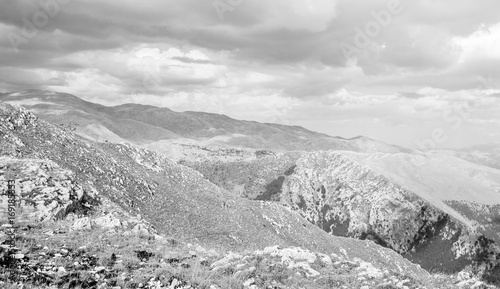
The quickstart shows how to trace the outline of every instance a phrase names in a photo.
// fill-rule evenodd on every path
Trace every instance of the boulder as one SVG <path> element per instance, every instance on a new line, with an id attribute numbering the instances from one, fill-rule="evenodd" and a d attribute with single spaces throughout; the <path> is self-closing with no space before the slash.
<path id="1" fill-rule="evenodd" d="M 73 223 L 72 228 L 74 230 L 90 230 L 92 227 L 89 217 L 85 217 L 78 219 Z"/>
<path id="2" fill-rule="evenodd" d="M 93 220 L 93 223 L 97 226 L 102 228 L 113 229 L 111 228 L 121 227 L 121 223 L 119 219 L 113 215 L 112 214 L 108 214 L 97 218 Z"/>

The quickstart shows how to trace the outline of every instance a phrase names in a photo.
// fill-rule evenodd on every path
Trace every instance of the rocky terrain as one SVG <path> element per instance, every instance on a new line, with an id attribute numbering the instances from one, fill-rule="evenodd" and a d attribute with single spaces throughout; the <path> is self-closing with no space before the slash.
<path id="1" fill-rule="evenodd" d="M 227 252 L 207 249 L 199 245 L 179 242 L 174 239 L 144 232 L 138 232 L 122 226 L 95 226 L 76 229 L 71 226 L 72 218 L 70 215 L 67 220 L 48 221 L 36 224 L 19 223 L 17 247 L 12 248 L 5 245 L 0 245 L 0 287 L 5 288 L 181 288 L 187 289 L 198 288 L 242 288 L 246 289 L 265 288 L 402 288 L 496 288 L 465 274 L 450 276 L 436 274 L 418 278 L 383 267 L 379 267 L 358 258 L 353 258 L 344 253 L 338 254 L 324 254 L 296 247 L 269 246 L 257 251 Z M 3 224 L 0 232 L 12 229 Z"/>
<path id="2" fill-rule="evenodd" d="M 381 247 L 372 242 L 356 240 L 332 236 L 311 224 L 297 213 L 277 203 L 244 199 L 209 182 L 200 173 L 171 161 L 162 155 L 128 145 L 105 143 L 96 143 L 82 138 L 70 131 L 42 121 L 26 110 L 6 105 L 0 105 L 0 162 L 2 191 L 6 192 L 7 180 L 15 180 L 17 205 L 15 228 L 18 247 L 2 249 L 4 271 L 3 282 L 12 282 L 22 277 L 24 281 L 52 285 L 57 281 L 67 285 L 70 279 L 81 280 L 84 273 L 103 275 L 112 279 L 117 277 L 100 268 L 99 258 L 78 249 L 84 241 L 85 231 L 119 236 L 147 235 L 146 239 L 170 238 L 184 244 L 190 243 L 225 254 L 230 250 L 234 252 L 254 252 L 270 246 L 295 247 L 330 256 L 340 256 L 361 266 L 365 262 L 386 273 L 382 277 L 396 276 L 418 280 L 428 275 L 424 270 L 402 258 L 396 252 Z M 296 268 L 287 263 L 286 268 L 308 277 L 314 268 L 309 269 L 303 264 Z M 41 244 L 40 240 L 63 243 L 52 248 Z M 7 195 L 1 195 L 2 212 L 7 212 Z M 7 238 L 5 230 L 12 229 L 3 218 L 4 222 L 2 238 Z M 67 265 L 68 259 L 76 259 L 79 265 Z M 34 270 L 52 281 L 48 281 L 29 270 Z M 53 259 L 61 258 L 62 265 Z M 49 277 L 42 273 L 48 270 Z"/>
<path id="3" fill-rule="evenodd" d="M 214 183 L 244 197 L 278 202 L 298 212 L 313 224 L 334 235 L 373 240 L 380 245 L 392 249 L 412 261 L 431 271 L 458 272 L 465 269 L 483 276 L 489 280 L 497 282 L 500 275 L 500 241 L 498 221 L 500 198 L 500 171 L 477 165 L 450 156 L 395 154 L 363 154 L 352 152 L 326 152 L 299 152 L 274 155 L 255 160 L 199 162 L 189 162 L 185 164 L 199 171 Z"/>

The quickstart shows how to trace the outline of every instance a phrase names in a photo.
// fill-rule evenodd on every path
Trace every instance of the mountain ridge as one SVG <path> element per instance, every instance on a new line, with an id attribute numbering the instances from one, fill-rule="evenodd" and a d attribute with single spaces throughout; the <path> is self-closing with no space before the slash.
<path id="1" fill-rule="evenodd" d="M 222 154 L 234 153 L 237 164 L 227 170 L 221 169 L 234 163 L 208 158 L 201 163 L 209 170 L 204 170 L 188 162 L 175 162 L 163 155 L 127 144 L 99 143 L 74 134 L 72 127 L 47 123 L 25 109 L 0 103 L 0 154 L 22 162 L 27 158 L 53 161 L 63 168 L 71 170 L 78 181 L 100 192 L 101 197 L 133 215 L 138 214 L 159 234 L 166 234 L 180 240 L 228 250 L 259 250 L 267 246 L 297 246 L 323 253 L 343 254 L 344 249 L 351 258 L 359 258 L 380 267 L 404 271 L 418 278 L 425 276 L 425 272 L 396 253 L 405 254 L 416 244 L 423 244 L 433 238 L 445 240 L 446 250 L 442 250 L 456 271 L 463 269 L 462 265 L 477 262 L 472 258 L 498 255 L 497 245 L 489 239 L 475 239 L 479 236 L 464 230 L 444 213 L 429 206 L 416 196 L 384 176 L 392 167 L 377 172 L 378 162 L 364 163 L 364 158 L 374 161 L 395 158 L 397 165 L 402 163 L 399 156 L 406 153 L 369 153 L 348 151 L 286 152 L 281 154 L 259 149 L 251 158 L 247 150 L 222 150 Z M 241 198 L 235 191 L 251 191 L 244 186 L 249 183 L 256 184 L 255 191 L 268 190 L 269 194 L 256 201 Z M 476 207 L 460 203 L 449 203 L 456 210 L 466 210 L 482 226 L 488 222 Z M 230 180 L 237 171 L 244 178 L 244 182 L 220 183 L 212 177 L 220 175 L 223 181 L 225 171 L 230 172 Z M 374 240 L 358 240 L 329 235 L 324 230 L 328 227 L 342 237 L 342 229 L 353 234 L 345 236 Z M 478 272 L 494 273 L 498 264 L 480 259 L 485 268 Z M 416 158 L 416 165 L 425 167 L 429 155 L 410 155 Z M 382 196 L 386 202 L 379 204 L 373 200 L 373 196 Z M 423 255 L 414 255 L 415 261 L 425 259 L 429 252 Z M 246 172 L 244 166 L 254 163 L 256 168 Z M 411 216 L 418 216 L 419 224 L 412 224 Z M 218 172 L 209 176 L 213 164 Z M 401 169 L 396 166 L 393 173 L 400 173 Z M 260 178 L 251 178 L 254 174 L 261 174 Z M 280 202 L 272 201 L 276 195 Z M 453 259 L 458 253 L 459 262 Z M 392 250 L 376 244 L 384 244 Z M 194 148 L 203 151 L 208 148 Z M 398 227 L 409 229 L 401 231 Z"/>
<path id="2" fill-rule="evenodd" d="M 249 198 L 281 203 L 294 209 L 311 222 L 331 234 L 365 239 L 369 238 L 386 247 L 390 247 L 404 256 L 430 270 L 462 270 L 471 264 L 478 269 L 485 264 L 489 275 L 494 281 L 500 267 L 499 227 L 495 220 L 500 217 L 500 171 L 452 157 L 441 158 L 430 155 L 414 155 L 402 153 L 389 154 L 379 153 L 370 154 L 347 151 L 317 151 L 288 153 L 248 160 L 184 162 L 184 164 L 201 172 L 208 180 L 236 194 Z M 484 251 L 493 258 L 477 262 L 476 253 Z M 482 237 L 490 241 L 483 249 L 475 248 Z M 476 193 L 485 194 L 480 198 L 473 198 Z M 448 185 L 456 180 L 453 186 Z"/>
<path id="3" fill-rule="evenodd" d="M 90 139 L 101 141 L 115 141 L 119 140 L 138 145 L 146 144 L 161 151 L 161 142 L 166 141 L 183 142 L 188 139 L 197 141 L 208 146 L 214 146 L 237 147 L 255 149 L 268 149 L 280 151 L 299 150 L 319 150 L 338 149 L 360 151 L 382 151 L 386 152 L 409 151 L 409 149 L 391 145 L 365 137 L 348 139 L 316 132 L 297 126 L 289 126 L 277 124 L 238 120 L 219 114 L 189 111 L 185 112 L 175 112 L 170 109 L 138 104 L 125 104 L 109 107 L 85 101 L 73 95 L 67 99 L 67 95 L 54 92 L 33 90 L 21 92 L 7 93 L 0 96 L 0 101 L 24 106 L 34 112 L 42 118 L 53 123 L 62 124 L 72 123 L 76 132 Z"/>

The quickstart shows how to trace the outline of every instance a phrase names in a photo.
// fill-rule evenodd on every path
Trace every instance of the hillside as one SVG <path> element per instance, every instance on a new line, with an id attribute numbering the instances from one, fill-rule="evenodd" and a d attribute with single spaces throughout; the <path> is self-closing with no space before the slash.
<path id="1" fill-rule="evenodd" d="M 218 252 L 221 257 L 231 252 L 238 252 L 250 258 L 265 247 L 294 248 L 331 256 L 343 256 L 339 262 L 350 260 L 360 266 L 366 262 L 378 270 L 393 272 L 421 281 L 428 273 L 414 263 L 429 271 L 460 275 L 461 285 L 468 286 L 473 275 L 492 283 L 499 282 L 500 260 L 500 170 L 449 153 L 433 152 L 424 153 L 396 147 L 363 137 L 348 140 L 321 135 L 296 127 L 239 121 L 223 116 L 193 112 L 177 113 L 167 109 L 129 104 L 115 107 L 106 107 L 86 102 L 74 96 L 49 92 L 31 91 L 0 96 L 4 102 L 18 103 L 41 115 L 40 119 L 26 109 L 0 104 L 0 166 L 3 188 L 8 178 L 18 180 L 20 204 L 28 223 L 61 220 L 70 228 L 95 224 L 120 223 L 115 228 L 121 233 L 144 232 L 155 238 L 172 238 L 184 244 L 195 244 Z M 258 140 L 268 128 L 278 137 L 270 142 L 282 143 L 281 134 L 302 140 L 284 149 L 271 144 L 271 151 Z M 237 148 L 218 144 L 229 132 L 238 134 L 243 131 L 255 142 L 255 148 L 247 142 Z M 122 135 L 109 133 L 110 129 L 101 130 L 104 142 L 95 142 L 86 124 L 106 125 Z M 207 138 L 202 127 L 207 124 L 216 126 L 221 135 Z M 153 140 L 143 139 L 140 145 L 166 154 L 132 146 L 140 143 L 134 136 L 152 134 Z M 332 150 L 324 151 L 295 150 L 298 143 L 314 150 L 333 143 Z M 164 129 L 173 123 L 181 126 L 171 130 Z M 6 197 L 2 196 L 2 207 L 7 207 Z M 165 139 L 154 140 L 162 132 Z M 424 285 L 415 283 L 413 289 Z M 118 145 L 112 141 L 126 141 Z"/>
<path id="2" fill-rule="evenodd" d="M 385 247 L 391 248 L 426 269 L 457 272 L 467 268 L 484 272 L 491 280 L 498 280 L 500 265 L 497 261 L 500 257 L 500 227 L 498 221 L 500 214 L 500 171 L 465 161 L 451 156 L 428 154 L 415 155 L 402 153 L 392 154 L 368 154 L 344 151 L 331 152 L 298 152 L 272 155 L 253 160 L 187 162 L 183 164 L 198 170 L 210 181 L 239 195 L 252 199 L 274 201 L 289 207 L 298 212 L 313 224 L 334 235 L 345 236 L 372 240 Z"/>
<path id="3" fill-rule="evenodd" d="M 485 144 L 453 150 L 449 149 L 435 150 L 436 153 L 446 154 L 455 156 L 471 162 L 491 167 L 496 169 L 500 169 L 500 143 L 488 143 L 490 144 Z"/>
<path id="4" fill-rule="evenodd" d="M 73 95 L 48 91 L 30 90 L 20 92 L 6 93 L 0 96 L 0 102 L 4 102 L 23 106 L 43 119 L 55 124 L 60 124 L 71 127 L 77 133 L 92 140 L 117 142 L 124 141 L 152 149 L 165 154 L 175 154 L 170 144 L 194 144 L 206 146 L 216 146 L 258 149 L 269 149 L 281 151 L 294 150 L 322 150 L 337 149 L 370 152 L 396 152 L 409 150 L 364 137 L 349 139 L 334 137 L 310 131 L 301 127 L 236 120 L 226 116 L 217 114 L 200 112 L 175 112 L 170 109 L 138 104 L 127 104 L 109 107 L 84 101 Z"/>
<path id="5" fill-rule="evenodd" d="M 36 231 L 57 219 L 69 224 L 58 229 L 59 238 L 75 238 L 72 231 L 96 225 L 120 232 L 143 232 L 157 238 L 172 238 L 180 242 L 195 244 L 221 252 L 234 251 L 246 252 L 260 250 L 270 246 L 297 247 L 319 253 L 355 260 L 368 263 L 382 271 L 397 272 L 418 280 L 427 275 L 425 271 L 401 257 L 393 251 L 379 246 L 372 242 L 332 236 L 311 224 L 299 214 L 279 204 L 241 198 L 209 182 L 199 173 L 189 168 L 172 162 L 160 154 L 126 145 L 93 142 L 80 137 L 71 132 L 40 120 L 26 110 L 8 105 L 0 105 L 0 160 L 2 191 L 6 190 L 6 180 L 15 179 L 18 203 L 17 230 L 26 225 L 28 234 L 19 235 L 18 242 L 43 231 Z M 7 195 L 1 195 L 2 210 L 6 211 Z M 27 250 L 23 255 L 30 254 L 31 247 L 21 250 Z"/>

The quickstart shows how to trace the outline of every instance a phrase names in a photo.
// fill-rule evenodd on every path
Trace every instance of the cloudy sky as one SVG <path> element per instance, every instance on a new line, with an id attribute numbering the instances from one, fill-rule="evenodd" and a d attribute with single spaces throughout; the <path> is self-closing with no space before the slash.
<path id="1" fill-rule="evenodd" d="M 414 147 L 422 146 L 457 147 L 500 141 L 500 2 L 496 0 L 363 0 L 90 0 L 0 0 L 0 92 L 39 88 L 71 93 L 90 101 L 111 105 L 131 102 L 168 107 L 176 111 L 197 110 L 226 114 L 235 118 L 304 126 L 309 129 L 345 137 L 364 135 L 391 143 Z"/>

